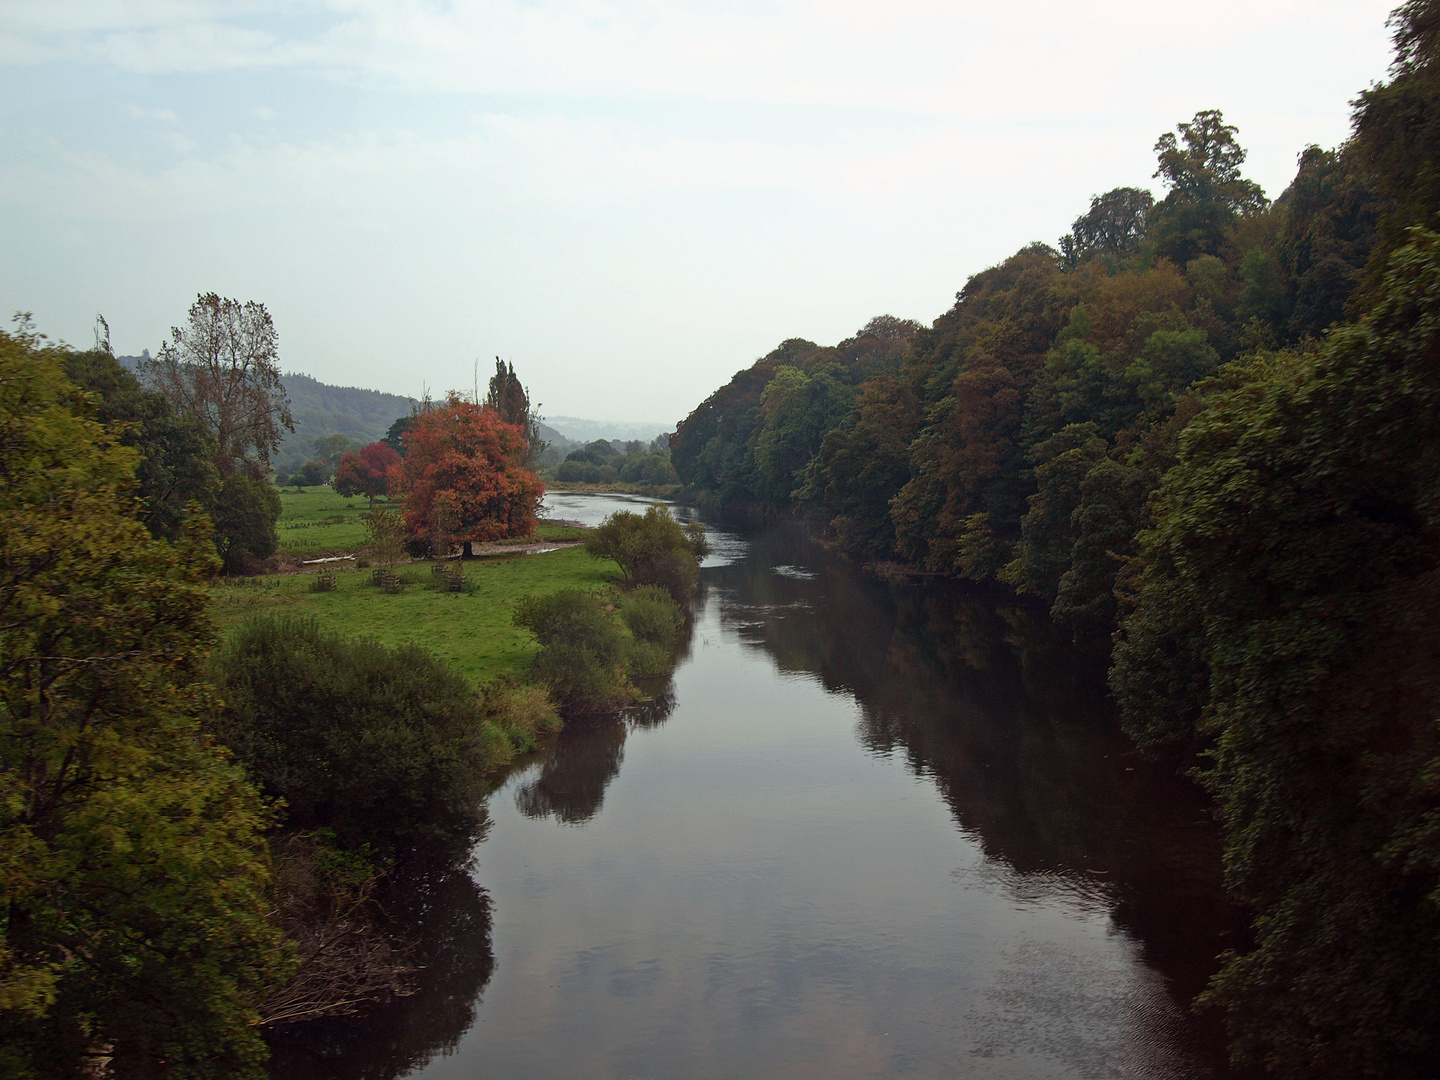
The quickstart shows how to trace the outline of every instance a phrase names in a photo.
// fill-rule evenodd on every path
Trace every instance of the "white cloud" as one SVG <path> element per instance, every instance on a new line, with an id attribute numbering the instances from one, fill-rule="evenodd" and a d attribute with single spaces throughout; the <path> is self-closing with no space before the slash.
<path id="1" fill-rule="evenodd" d="M 279 315 L 292 362 L 324 377 L 417 392 L 396 373 L 465 384 L 472 354 L 502 352 L 536 366 L 538 391 L 554 412 L 675 415 L 785 335 L 837 340 L 880 311 L 933 319 L 968 275 L 1032 239 L 1054 240 L 1094 193 L 1122 184 L 1151 184 L 1154 138 L 1201 108 L 1222 107 L 1252 152 L 1247 171 L 1275 195 L 1293 175 L 1295 155 L 1309 141 L 1332 146 L 1346 135 L 1349 99 L 1385 69 L 1387 0 L 1221 0 L 1201 7 L 1128 3 L 813 3 L 483 2 L 49 3 L 13 0 L 0 10 L 0 76 L 12 82 L 54 77 L 132 127 L 108 143 L 48 121 L 0 167 L 0 216 L 35 247 L 24 273 L 0 268 L 0 300 L 12 307 L 59 311 L 57 331 L 83 339 L 97 306 L 123 326 L 154 326 L 134 346 L 150 345 L 198 287 L 265 299 Z"/>

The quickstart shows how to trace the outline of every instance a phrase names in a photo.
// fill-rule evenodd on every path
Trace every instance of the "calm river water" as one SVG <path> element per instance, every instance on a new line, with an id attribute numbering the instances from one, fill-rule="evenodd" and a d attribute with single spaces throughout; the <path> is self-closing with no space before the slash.
<path id="1" fill-rule="evenodd" d="M 834 560 L 789 527 L 743 535 L 715 531 L 689 649 L 649 707 L 630 719 L 576 723 L 490 797 L 491 826 L 470 872 L 426 883 L 411 903 L 426 941 L 426 987 L 413 998 L 332 1032 L 329 1047 L 312 1047 L 315 1076 L 472 1080 L 476 1078 L 1000 1078 L 1203 1077 L 1224 1075 L 1215 1031 L 1187 1011 L 1237 924 L 1220 891 L 1216 834 L 1193 790 L 1136 756 L 1105 716 L 1094 673 L 1078 668 L 1043 617 L 1006 601 L 944 587 L 884 584 Z M 639 501 L 561 493 L 549 496 L 551 516 L 591 521 Z"/>

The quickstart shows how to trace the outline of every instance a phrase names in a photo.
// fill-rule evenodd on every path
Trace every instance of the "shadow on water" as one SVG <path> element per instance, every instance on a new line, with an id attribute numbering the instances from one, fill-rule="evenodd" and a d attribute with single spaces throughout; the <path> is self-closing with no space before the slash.
<path id="1" fill-rule="evenodd" d="M 620 771 L 629 730 L 657 728 L 669 718 L 676 704 L 673 680 L 668 677 L 642 681 L 641 691 L 649 696 L 621 714 L 586 717 L 568 722 L 544 757 L 537 779 L 517 789 L 515 799 L 518 810 L 529 818 L 552 817 L 565 825 L 584 825 L 601 810 L 606 788 Z"/>
<path id="2" fill-rule="evenodd" d="M 358 1015 L 304 1025 L 268 1035 L 272 1050 L 270 1073 L 277 1080 L 391 1080 L 453 1050 L 473 1022 L 476 1006 L 493 970 L 490 900 L 464 867 L 454 866 L 397 881 L 380 899 L 395 932 L 417 943 L 413 961 L 422 968 L 417 993 L 369 1008 Z"/>
<path id="3" fill-rule="evenodd" d="M 1140 942 L 1146 964 L 1160 972 L 1182 1013 L 1205 987 L 1220 952 L 1236 943 L 1244 923 L 1223 889 L 1219 836 L 1202 793 L 1187 781 L 1144 761 L 1118 729 L 1105 690 L 1103 667 L 1071 647 L 1042 611 L 1005 596 L 930 581 L 922 585 L 885 583 L 831 557 L 794 528 L 782 527 L 754 536 L 745 558 L 706 571 L 707 586 L 719 592 L 722 621 L 784 672 L 809 673 L 829 691 L 851 694 L 860 706 L 859 741 L 875 755 L 902 756 L 910 770 L 933 781 L 962 829 L 980 843 L 989 860 L 979 872 L 997 879 L 1018 905 L 1063 890 L 1080 903 L 1108 911 L 1111 923 Z M 1207 1014 L 1194 1033 L 1218 1067 L 1222 1056 L 1218 1018 Z"/>

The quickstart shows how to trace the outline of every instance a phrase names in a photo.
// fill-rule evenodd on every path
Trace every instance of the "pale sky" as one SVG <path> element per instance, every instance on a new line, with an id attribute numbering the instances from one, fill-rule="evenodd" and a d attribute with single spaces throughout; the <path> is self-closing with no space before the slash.
<path id="1" fill-rule="evenodd" d="M 154 351 L 200 291 L 265 302 L 279 329 L 282 366 L 329 382 L 413 395 L 471 388 L 474 359 L 509 358 L 547 414 L 676 422 L 723 381 L 789 336 L 833 344 L 882 312 L 929 322 L 948 308 L 966 278 L 1035 239 L 1054 243 L 1095 194 L 1123 184 L 1153 188 L 1155 139 L 1202 108 L 1221 108 L 1250 153 L 1245 172 L 1274 197 L 1287 185 L 1303 147 L 1342 142 L 1356 92 L 1387 76 L 1389 0 L 1213 0 L 1207 3 L 752 0 L 733 3 L 584 0 L 288 0 L 284 2 L 0 0 L 0 307 L 31 311 L 41 332 L 88 346 L 96 312 L 109 319 L 117 352 Z"/>

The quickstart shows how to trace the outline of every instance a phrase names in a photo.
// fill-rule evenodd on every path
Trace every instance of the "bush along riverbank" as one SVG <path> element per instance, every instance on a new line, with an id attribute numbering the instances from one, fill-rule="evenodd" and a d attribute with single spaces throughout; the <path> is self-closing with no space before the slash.
<path id="1" fill-rule="evenodd" d="M 428 978 L 406 913 L 379 901 L 413 880 L 455 874 L 485 830 L 484 796 L 517 755 L 534 749 L 565 722 L 601 722 L 647 704 L 636 683 L 669 673 L 692 624 L 690 603 L 705 547 L 702 528 L 683 528 L 659 505 L 644 514 L 618 513 L 586 536 L 584 558 L 620 570 L 595 586 L 532 592 L 513 603 L 513 625 L 532 639 L 533 660 L 518 672 L 494 676 L 478 690 L 451 666 L 414 643 L 394 647 L 325 629 L 315 617 L 260 615 L 236 626 L 205 672 L 223 700 L 204 723 L 205 734 L 225 746 L 276 812 L 267 840 L 274 865 L 272 922 L 283 932 L 292 965 L 286 979 L 272 983 L 257 1010 L 266 1039 L 284 1054 L 324 1040 L 319 1034 L 337 1019 L 413 994 Z"/>

